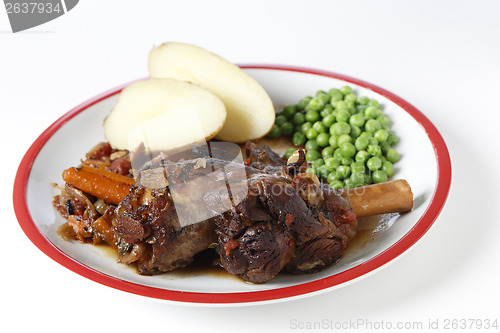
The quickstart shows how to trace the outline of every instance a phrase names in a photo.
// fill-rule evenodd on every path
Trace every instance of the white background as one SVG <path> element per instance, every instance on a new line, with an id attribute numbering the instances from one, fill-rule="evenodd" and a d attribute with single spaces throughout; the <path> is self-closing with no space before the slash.
<path id="1" fill-rule="evenodd" d="M 498 319 L 500 324 L 500 230 L 498 217 L 500 149 L 500 1 L 306 1 L 109 1 L 85 0 L 61 18 L 23 32 L 12 34 L 5 11 L 0 12 L 0 134 L 2 144 L 0 201 L 2 240 L 0 325 L 19 331 L 85 332 L 96 330 L 105 332 L 126 331 L 228 331 L 300 331 L 298 324 L 316 321 L 348 322 L 363 319 L 373 323 L 422 322 L 425 332 L 429 321 L 452 319 Z M 147 75 L 146 58 L 152 46 L 167 41 L 180 41 L 200 45 L 236 63 L 282 64 L 311 67 L 349 75 L 378 85 L 398 95 L 420 109 L 438 128 L 449 148 L 453 167 L 452 187 L 445 207 L 428 234 L 400 259 L 373 275 L 337 290 L 299 300 L 247 307 L 217 308 L 184 306 L 133 295 L 106 287 L 75 274 L 48 258 L 31 243 L 19 227 L 12 208 L 12 186 L 17 167 L 26 150 L 42 131 L 72 107 L 110 88 Z"/>

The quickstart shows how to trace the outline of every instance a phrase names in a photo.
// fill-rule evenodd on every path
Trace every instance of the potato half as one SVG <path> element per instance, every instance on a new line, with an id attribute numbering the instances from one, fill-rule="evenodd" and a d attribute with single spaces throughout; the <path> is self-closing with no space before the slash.
<path id="1" fill-rule="evenodd" d="M 222 100 L 225 105 L 227 113 L 227 120 L 223 127 L 216 137 L 218 139 L 237 143 L 259 138 L 265 135 L 272 129 L 275 118 L 275 111 L 270 97 L 259 83 L 237 66 L 214 54 L 202 48 L 189 44 L 170 42 L 156 47 L 150 52 L 148 64 L 150 75 L 154 78 L 172 78 L 196 83 L 211 91 Z"/>
<path id="2" fill-rule="evenodd" d="M 225 107 L 221 100 L 209 91 L 195 84 L 171 79 L 151 79 L 136 82 L 122 90 L 115 106 L 104 122 L 105 137 L 113 147 L 133 151 L 142 143 L 152 151 L 166 150 L 183 146 L 197 142 L 203 142 L 212 138 L 221 130 L 226 118 L 226 112 Z"/>

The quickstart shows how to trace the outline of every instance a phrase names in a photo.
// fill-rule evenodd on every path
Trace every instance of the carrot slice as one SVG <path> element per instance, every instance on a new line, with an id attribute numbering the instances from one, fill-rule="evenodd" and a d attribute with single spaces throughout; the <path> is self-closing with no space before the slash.
<path id="1" fill-rule="evenodd" d="M 73 167 L 64 171 L 62 175 L 64 181 L 78 189 L 91 194 L 109 203 L 118 205 L 128 193 L 132 185 L 135 183 L 133 179 L 107 171 L 84 166 L 83 168 L 77 169 Z"/>

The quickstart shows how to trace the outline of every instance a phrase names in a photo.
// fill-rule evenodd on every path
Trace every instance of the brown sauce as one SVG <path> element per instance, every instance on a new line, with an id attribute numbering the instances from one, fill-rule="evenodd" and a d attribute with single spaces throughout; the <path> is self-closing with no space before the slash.
<path id="1" fill-rule="evenodd" d="M 173 271 L 165 273 L 165 277 L 178 278 L 198 276 L 206 276 L 218 278 L 227 278 L 234 279 L 239 281 L 244 282 L 244 281 L 230 274 L 219 265 L 217 264 L 218 256 L 214 249 L 208 249 L 196 255 L 192 263 L 186 267 L 177 269 Z"/>
<path id="2" fill-rule="evenodd" d="M 389 229 L 400 215 L 396 213 L 391 214 L 386 214 L 358 218 L 358 226 L 356 235 L 350 242 L 343 255 L 343 257 L 354 254 L 366 248 L 371 244 L 388 229 Z"/>
<path id="3" fill-rule="evenodd" d="M 356 236 L 350 242 L 341 259 L 353 256 L 361 252 L 371 244 L 388 229 L 389 229 L 398 218 L 399 214 L 387 214 L 358 218 L 359 223 Z M 243 280 L 230 274 L 217 264 L 218 256 L 214 249 L 208 249 L 196 255 L 192 263 L 186 267 L 177 269 L 173 271 L 164 273 L 157 276 L 168 279 L 172 279 L 201 276 L 207 276 L 217 278 L 221 278 L 231 279 L 245 283 Z M 118 256 L 115 248 L 104 243 L 93 245 L 98 248 L 102 254 L 114 259 L 116 261 Z M 278 275 L 287 274 L 289 273 L 281 273 Z"/>

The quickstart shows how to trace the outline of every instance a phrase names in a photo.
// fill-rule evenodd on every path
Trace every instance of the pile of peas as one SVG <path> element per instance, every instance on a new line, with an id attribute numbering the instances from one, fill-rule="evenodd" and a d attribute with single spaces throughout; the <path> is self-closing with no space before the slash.
<path id="1" fill-rule="evenodd" d="M 303 98 L 295 105 L 287 105 L 277 113 L 274 126 L 267 137 L 274 138 L 282 136 L 291 137 L 293 145 L 300 147 L 305 146 L 306 152 L 306 159 L 310 163 L 307 171 L 316 174 L 320 179 L 329 183 L 332 188 L 352 188 L 370 184 L 384 182 L 394 174 L 393 164 L 399 160 L 399 154 L 393 147 L 400 139 L 389 129 L 390 123 L 388 117 L 384 115 L 379 104 L 376 100 L 363 96 L 358 97 L 349 86 L 344 86 L 339 89 L 333 88 L 326 92 L 322 90 L 317 91 L 314 97 L 308 96 Z M 286 160 L 297 149 L 291 147 L 284 156 Z"/>

